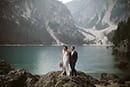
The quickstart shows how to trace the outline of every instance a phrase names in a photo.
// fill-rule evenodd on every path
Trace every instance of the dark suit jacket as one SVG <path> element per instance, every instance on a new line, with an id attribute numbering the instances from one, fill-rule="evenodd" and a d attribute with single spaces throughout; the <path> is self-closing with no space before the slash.
<path id="1" fill-rule="evenodd" d="M 72 56 L 70 51 L 70 63 L 76 63 L 76 62 L 78 58 L 78 54 L 75 50 Z"/>

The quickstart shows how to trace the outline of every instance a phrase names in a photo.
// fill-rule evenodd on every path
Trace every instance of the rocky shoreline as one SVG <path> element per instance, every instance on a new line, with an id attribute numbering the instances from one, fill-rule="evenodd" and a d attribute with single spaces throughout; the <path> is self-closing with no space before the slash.
<path id="1" fill-rule="evenodd" d="M 55 71 L 46 73 L 48 74 L 42 75 L 34 75 L 30 73 L 23 69 L 19 69 L 17 70 L 13 69 L 10 65 L 3 60 L 0 60 L 0 87 L 130 87 L 130 80 L 129 76 L 122 77 L 122 78 L 114 74 L 102 73 L 100 79 L 93 78 L 93 77 L 84 73 L 85 72 L 78 71 L 78 75 L 76 77 L 70 76 L 61 76 L 61 71 Z"/>

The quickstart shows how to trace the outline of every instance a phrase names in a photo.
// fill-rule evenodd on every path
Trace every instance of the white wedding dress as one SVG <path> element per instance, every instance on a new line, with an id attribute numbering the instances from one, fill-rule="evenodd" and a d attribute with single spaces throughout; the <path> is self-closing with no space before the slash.
<path id="1" fill-rule="evenodd" d="M 66 75 L 69 76 L 70 75 L 69 66 L 69 65 L 68 52 L 67 51 L 63 51 L 63 72 L 66 72 Z"/>

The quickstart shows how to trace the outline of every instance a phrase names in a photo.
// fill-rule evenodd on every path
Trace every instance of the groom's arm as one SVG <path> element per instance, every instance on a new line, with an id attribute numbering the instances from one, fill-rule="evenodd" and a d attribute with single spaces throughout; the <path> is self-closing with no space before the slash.
<path id="1" fill-rule="evenodd" d="M 79 53 L 75 52 L 75 62 L 77 62 L 78 58 L 78 54 Z"/>

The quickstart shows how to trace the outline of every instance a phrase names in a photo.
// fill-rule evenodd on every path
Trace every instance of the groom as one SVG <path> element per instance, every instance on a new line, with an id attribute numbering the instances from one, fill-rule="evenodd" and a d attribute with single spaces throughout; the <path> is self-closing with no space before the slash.
<path id="1" fill-rule="evenodd" d="M 78 58 L 78 54 L 75 49 L 75 46 L 71 46 L 70 59 L 70 65 L 72 72 L 72 74 L 70 75 L 74 76 L 75 75 L 76 77 L 77 73 L 75 69 L 75 66 Z"/>

